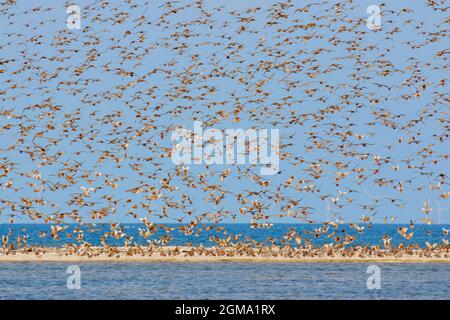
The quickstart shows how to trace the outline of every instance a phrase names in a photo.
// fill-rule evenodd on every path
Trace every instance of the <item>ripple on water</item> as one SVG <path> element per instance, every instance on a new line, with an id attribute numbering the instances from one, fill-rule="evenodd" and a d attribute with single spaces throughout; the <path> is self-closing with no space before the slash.
<path id="1" fill-rule="evenodd" d="M 391 264 L 379 264 L 381 271 L 381 290 L 368 290 L 366 284 L 368 275 L 366 271 L 369 264 L 364 263 L 176 263 L 160 262 L 162 263 L 80 263 L 82 288 L 78 290 L 69 290 L 66 285 L 68 263 L 0 263 L 0 299 L 7 299 L 447 299 L 450 295 L 450 264 L 411 264 L 407 263 Z"/>

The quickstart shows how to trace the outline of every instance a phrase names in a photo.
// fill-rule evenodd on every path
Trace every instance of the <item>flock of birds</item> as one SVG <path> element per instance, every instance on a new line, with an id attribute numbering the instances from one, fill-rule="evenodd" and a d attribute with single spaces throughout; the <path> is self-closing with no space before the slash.
<path id="1" fill-rule="evenodd" d="M 81 30 L 66 27 L 66 8 L 73 3 L 44 2 L 36 8 L 16 0 L 2 0 L 1 9 L 0 74 L 0 217 L 5 225 L 29 222 L 44 223 L 50 228 L 39 237 L 77 239 L 65 245 L 66 252 L 84 254 L 103 251 L 112 256 L 125 249 L 108 244 L 108 239 L 123 239 L 127 254 L 151 254 L 157 248 L 170 245 L 174 231 L 193 236 L 214 230 L 210 238 L 216 247 L 173 247 L 168 254 L 249 255 L 266 252 L 288 256 L 311 255 L 311 239 L 328 237 L 329 243 L 314 252 L 368 255 L 408 252 L 418 249 L 417 244 L 393 246 L 385 235 L 382 246 L 351 246 L 357 237 L 336 232 L 346 222 L 361 238 L 375 224 L 408 221 L 409 227 L 398 227 L 398 234 L 406 241 L 413 239 L 415 223 L 433 224 L 442 218 L 439 206 L 449 199 L 449 128 L 448 61 L 450 52 L 448 37 L 450 19 L 445 1 L 425 0 L 410 8 L 381 3 L 382 27 L 371 31 L 366 25 L 366 8 L 353 0 L 309 2 L 283 0 L 236 8 L 204 1 L 116 1 L 100 0 L 81 6 Z M 274 128 L 280 130 L 280 171 L 274 176 L 261 176 L 256 164 L 206 165 L 174 165 L 171 161 L 171 135 L 179 126 L 191 127 L 194 121 L 201 121 L 204 128 Z M 223 223 L 248 222 L 252 228 L 265 229 L 277 222 L 317 224 L 317 228 L 300 234 L 294 227 L 280 239 L 269 239 L 263 244 L 228 230 Z M 2 252 L 46 252 L 46 248 L 28 245 L 26 233 L 13 238 L 10 232 L 2 235 Z M 96 223 L 109 223 L 109 230 L 101 238 L 102 248 L 94 247 L 85 238 L 85 227 L 94 228 Z M 427 243 L 424 250 L 432 254 L 450 254 L 447 229 L 442 228 L 442 243 Z M 126 234 L 122 221 L 141 223 L 138 236 Z M 148 239 L 149 247 L 136 244 L 136 237 Z M 79 226 L 69 233 L 69 223 Z M 151 237 L 163 231 L 156 241 Z"/>

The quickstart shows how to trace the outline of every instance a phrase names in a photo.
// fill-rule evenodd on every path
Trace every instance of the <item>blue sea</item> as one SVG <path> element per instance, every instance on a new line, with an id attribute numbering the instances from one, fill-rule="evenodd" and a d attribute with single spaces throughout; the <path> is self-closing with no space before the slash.
<path id="1" fill-rule="evenodd" d="M 0 299 L 290 299 L 294 300 L 303 299 L 448 299 L 450 295 L 450 264 L 421 263 L 411 264 L 378 264 L 380 271 L 380 289 L 368 289 L 367 280 L 369 276 L 367 269 L 370 264 L 364 263 L 185 263 L 162 262 L 150 263 L 92 263 L 78 263 L 80 274 L 80 289 L 69 289 L 67 285 L 68 274 L 66 269 L 72 264 L 62 263 L 0 263 Z"/>
<path id="2" fill-rule="evenodd" d="M 366 227 L 361 235 L 348 224 L 341 225 L 337 228 L 330 226 L 328 232 L 316 238 L 314 234 L 314 229 L 321 228 L 323 224 L 275 224 L 270 228 L 251 228 L 249 224 L 218 224 L 212 229 L 207 231 L 203 230 L 206 224 L 201 225 L 193 229 L 193 233 L 189 236 L 177 230 L 183 224 L 168 224 L 158 225 L 158 232 L 147 239 L 139 235 L 139 228 L 146 228 L 143 224 L 121 224 L 126 235 L 134 237 L 131 242 L 142 245 L 157 241 L 167 232 L 161 226 L 175 229 L 169 233 L 171 240 L 166 245 L 183 245 L 188 244 L 208 246 L 215 245 L 210 239 L 211 234 L 223 238 L 240 234 L 239 240 L 244 242 L 250 239 L 260 242 L 266 242 L 268 237 L 275 239 L 275 243 L 279 243 L 288 232 L 292 229 L 301 234 L 303 239 L 309 239 L 313 245 L 319 246 L 328 243 L 332 243 L 335 236 L 342 238 L 346 235 L 354 235 L 356 239 L 352 245 L 383 245 L 383 236 L 392 238 L 391 244 L 396 246 L 402 243 L 406 245 L 413 244 L 425 247 L 425 242 L 434 243 L 442 243 L 442 239 L 449 238 L 443 234 L 443 229 L 450 229 L 450 225 L 432 225 L 416 224 L 413 229 L 407 224 L 388 224 L 358 225 Z M 87 242 L 93 245 L 101 245 L 100 238 L 111 229 L 109 224 L 85 224 L 81 226 L 73 224 L 68 224 L 67 229 L 59 233 L 59 239 L 54 239 L 50 236 L 51 232 L 50 225 L 46 224 L 0 224 L 0 235 L 4 236 L 8 235 L 12 242 L 19 235 L 28 235 L 27 244 L 53 247 L 59 247 L 68 243 L 81 244 L 76 239 L 76 235 L 73 230 L 78 227 L 83 230 L 84 235 L 83 242 Z M 402 237 L 397 231 L 399 227 L 409 227 L 408 232 L 414 232 L 414 236 L 409 241 Z M 119 246 L 124 244 L 125 238 L 118 238 L 108 237 L 106 243 Z M 40 237 L 40 232 L 46 232 L 46 237 Z M 334 232 L 334 237 L 327 237 Z M 69 238 L 66 234 L 74 235 Z M 221 228 L 218 232 L 216 227 Z M 202 231 L 197 233 L 197 229 Z"/>

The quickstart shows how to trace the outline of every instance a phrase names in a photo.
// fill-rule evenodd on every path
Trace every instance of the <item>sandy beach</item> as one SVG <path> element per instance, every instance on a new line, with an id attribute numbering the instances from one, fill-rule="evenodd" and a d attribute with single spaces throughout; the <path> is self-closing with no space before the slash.
<path id="1" fill-rule="evenodd" d="M 348 255 L 347 253 L 337 252 L 330 255 L 319 250 L 313 251 L 307 255 L 298 253 L 294 255 L 275 254 L 266 252 L 253 255 L 243 253 L 233 254 L 222 249 L 206 249 L 204 247 L 200 253 L 196 247 L 195 252 L 192 248 L 182 247 L 164 247 L 154 251 L 136 252 L 134 248 L 116 248 L 114 254 L 107 253 L 101 248 L 93 247 L 89 252 L 79 253 L 81 252 L 71 253 L 64 249 L 58 248 L 45 248 L 32 252 L 25 252 L 21 250 L 9 252 L 8 254 L 0 253 L 0 262 L 120 262 L 235 262 L 277 262 L 275 263 L 283 262 L 287 263 L 316 262 L 320 263 L 333 262 L 362 262 L 397 263 L 450 263 L 450 253 L 444 253 L 432 252 L 425 250 L 418 250 L 408 253 L 401 253 L 395 254 L 383 253 L 375 255 L 370 255 L 359 253 Z"/>

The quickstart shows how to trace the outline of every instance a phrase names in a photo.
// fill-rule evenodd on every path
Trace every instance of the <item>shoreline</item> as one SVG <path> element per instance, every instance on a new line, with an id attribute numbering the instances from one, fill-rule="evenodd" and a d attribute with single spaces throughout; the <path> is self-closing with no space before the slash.
<path id="1" fill-rule="evenodd" d="M 243 252 L 236 253 L 228 248 L 222 249 L 212 248 L 178 247 L 166 247 L 152 248 L 120 247 L 110 248 L 110 252 L 100 247 L 92 247 L 88 250 L 74 251 L 63 248 L 36 248 L 32 250 L 16 250 L 5 253 L 0 251 L 0 263 L 25 262 L 100 262 L 104 263 L 117 262 L 131 263 L 129 262 L 150 263 L 160 262 L 209 263 L 227 262 L 246 263 L 368 263 L 372 262 L 381 263 L 450 263 L 450 253 L 425 250 L 415 250 L 407 253 L 403 252 L 394 254 L 388 251 L 375 255 L 357 251 L 350 255 L 345 252 L 335 252 L 328 254 L 320 250 L 299 251 L 295 252 L 275 251 L 251 252 L 250 254 Z"/>
<path id="2" fill-rule="evenodd" d="M 234 258 L 228 257 L 191 257 L 187 258 L 183 257 L 156 257 L 152 256 L 138 257 L 94 257 L 90 258 L 81 256 L 69 256 L 65 257 L 45 255 L 46 256 L 38 256 L 18 255 L 0 256 L 0 264 L 5 263 L 67 263 L 71 262 L 88 263 L 180 263 L 222 263 L 226 262 L 231 263 L 416 263 L 420 264 L 425 263 L 440 263 L 445 264 L 450 263 L 450 258 L 412 258 L 408 257 L 394 258 L 344 258 L 340 257 L 330 258 L 272 258 L 262 257 L 250 258 L 238 257 Z"/>

